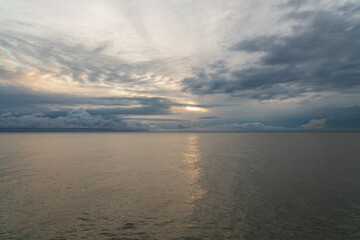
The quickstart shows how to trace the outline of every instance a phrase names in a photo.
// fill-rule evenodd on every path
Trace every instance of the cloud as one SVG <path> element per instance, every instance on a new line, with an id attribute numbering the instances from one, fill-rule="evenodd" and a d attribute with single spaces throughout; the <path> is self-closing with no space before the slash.
<path id="1" fill-rule="evenodd" d="M 19 85 L 0 83 L 0 112 L 29 111 L 43 109 L 50 109 L 55 110 L 61 108 L 78 108 L 84 105 L 88 106 L 87 111 L 92 114 L 101 115 L 116 114 L 147 115 L 151 114 L 156 115 L 166 115 L 171 114 L 170 107 L 184 105 L 165 98 L 155 97 L 105 97 L 85 96 L 73 94 L 64 94 L 36 91 Z"/>
<path id="2" fill-rule="evenodd" d="M 308 130 L 319 129 L 324 129 L 322 128 L 326 127 L 326 119 L 311 119 L 309 123 L 301 125 L 301 128 Z"/>
<path id="3" fill-rule="evenodd" d="M 323 113 L 321 114 L 326 120 L 326 124 L 327 128 L 337 129 L 345 131 L 347 131 L 351 129 L 355 130 L 359 130 L 360 128 L 360 106 L 358 105 L 351 105 L 353 106 L 341 107 L 335 107 L 331 106 L 324 109 L 318 109 L 317 111 Z"/>
<path id="4" fill-rule="evenodd" d="M 209 128 L 220 131 L 266 131 L 283 131 L 286 129 L 282 127 L 264 125 L 263 123 L 259 122 L 250 122 L 246 123 L 236 123 L 219 125 Z"/>
<path id="5" fill-rule="evenodd" d="M 176 114 L 172 109 L 173 107 L 198 106 L 180 103 L 174 101 L 163 97 L 117 97 L 115 96 L 103 97 L 37 91 L 18 84 L 5 83 L 0 81 L 0 128 L 2 132 L 7 129 L 18 130 L 49 130 L 60 129 L 72 131 L 73 130 L 87 130 L 91 131 L 95 130 L 118 131 L 144 131 L 162 128 L 178 128 L 178 124 L 171 124 L 182 119 L 151 119 L 157 115 L 162 116 Z M 140 118 L 144 116 L 151 116 L 148 119 Z"/>
<path id="6" fill-rule="evenodd" d="M 199 95 L 210 94 L 226 94 L 234 96 L 245 96 L 259 100 L 280 99 L 288 99 L 308 93 L 315 93 L 327 91 L 342 92 L 346 93 L 360 86 L 359 75 L 360 53 L 360 18 L 353 12 L 360 7 L 358 2 L 351 5 L 343 5 L 331 10 L 313 10 L 293 11 L 285 16 L 282 21 L 294 20 L 299 22 L 293 26 L 291 34 L 283 35 L 262 35 L 242 40 L 231 47 L 229 51 L 239 54 L 243 52 L 261 55 L 255 63 L 234 67 L 227 66 L 222 62 L 216 62 L 206 68 L 195 70 L 193 77 L 189 77 L 182 80 L 183 90 Z M 300 1 L 290 1 L 295 3 Z"/>
<path id="7" fill-rule="evenodd" d="M 157 105 L 149 105 L 147 106 L 138 107 L 126 108 L 121 108 L 117 107 L 113 108 L 103 108 L 87 109 L 87 113 L 88 112 L 94 115 L 166 115 L 171 114 L 169 105 L 165 105 L 161 106 Z"/>
<path id="8" fill-rule="evenodd" d="M 215 119 L 219 117 L 216 116 L 206 116 L 202 117 L 198 117 L 198 119 Z"/>
<path id="9" fill-rule="evenodd" d="M 283 127 L 266 125 L 260 122 L 256 122 L 236 123 L 218 124 L 210 126 L 197 122 L 185 122 L 181 124 L 178 124 L 177 128 L 171 128 L 174 130 L 198 131 L 205 132 L 203 131 L 216 132 L 256 132 L 275 131 L 279 131 L 292 130 L 289 128 L 285 128 Z"/>
<path id="10" fill-rule="evenodd" d="M 298 8 L 304 5 L 310 1 L 308 0 L 289 0 L 283 3 L 279 4 L 279 7 L 293 7 Z M 310 2 L 314 3 L 319 1 L 314 0 L 313 0 Z"/>
<path id="11" fill-rule="evenodd" d="M 54 129 L 73 130 L 100 130 L 123 131 L 144 131 L 151 128 L 149 124 L 145 124 L 139 121 L 133 120 L 125 120 L 113 118 L 109 119 L 106 119 L 101 116 L 89 114 L 88 112 L 83 109 L 77 109 L 79 110 L 67 111 L 65 115 L 52 118 L 44 116 L 40 113 L 30 114 L 32 115 L 10 116 L 4 116 L 0 117 L 0 131 L 9 130 L 27 130 L 31 129 L 38 130 L 50 130 Z"/>
<path id="12" fill-rule="evenodd" d="M 115 54 L 111 55 L 105 53 L 111 43 L 100 43 L 94 48 L 90 48 L 78 43 L 69 43 L 65 41 L 57 40 L 50 38 L 40 37 L 29 34 L 7 30 L 0 29 L 0 54 L 4 53 L 1 59 L 5 61 L 0 66 L 0 79 L 15 82 L 21 81 L 25 83 L 32 84 L 46 77 L 45 85 L 51 83 L 61 83 L 64 85 L 72 84 L 84 89 L 91 87 L 95 87 L 99 89 L 112 89 L 117 88 L 124 92 L 136 94 L 153 93 L 154 89 L 161 91 L 161 86 L 167 81 L 171 82 L 170 78 L 166 76 L 165 69 L 167 59 L 154 59 L 150 61 L 136 62 L 137 63 L 125 61 Z M 161 77 L 161 83 L 158 82 Z"/>
<path id="13" fill-rule="evenodd" d="M 98 129 L 120 131 L 133 131 L 146 130 L 150 129 L 152 125 L 136 119 L 122 119 L 122 117 L 130 115 L 166 115 L 173 114 L 171 110 L 172 106 L 184 106 L 184 105 L 170 100 L 166 98 L 154 97 L 103 97 L 87 96 L 36 91 L 20 85 L 5 83 L 0 82 L 0 129 L 90 129 L 88 130 Z"/>
<path id="14" fill-rule="evenodd" d="M 236 131 L 247 130 L 263 130 L 266 128 L 265 125 L 259 122 L 253 122 L 249 123 L 240 123 L 242 124 L 237 123 L 220 125 L 221 126 L 217 126 L 214 128 L 218 128 L 220 130 Z"/>

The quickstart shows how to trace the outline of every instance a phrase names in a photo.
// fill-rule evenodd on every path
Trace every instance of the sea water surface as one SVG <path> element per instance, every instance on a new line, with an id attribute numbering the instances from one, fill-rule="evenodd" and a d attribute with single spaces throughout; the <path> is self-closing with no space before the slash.
<path id="1" fill-rule="evenodd" d="M 219 239 L 271 239 L 298 240 L 326 239 L 343 240 L 360 239 L 360 133 L 355 133 L 0 133 L 0 239 Z"/>

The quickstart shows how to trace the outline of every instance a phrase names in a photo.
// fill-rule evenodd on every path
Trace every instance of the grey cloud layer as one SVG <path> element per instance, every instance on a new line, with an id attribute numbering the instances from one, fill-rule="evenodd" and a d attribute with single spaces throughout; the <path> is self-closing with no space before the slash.
<path id="1" fill-rule="evenodd" d="M 170 108 L 173 106 L 183 106 L 183 104 L 177 103 L 165 98 L 155 97 L 93 97 L 77 95 L 49 93 L 39 92 L 24 87 L 6 84 L 0 84 L 0 112 L 15 111 L 19 111 L 23 109 L 38 107 L 55 106 L 66 107 L 71 108 L 79 105 L 96 106 L 98 110 L 100 105 L 108 107 L 99 109 L 109 109 L 109 111 L 105 111 L 101 114 L 125 114 L 146 115 L 151 113 L 155 115 L 159 114 L 164 115 L 170 114 Z M 118 107 L 122 105 L 122 109 Z M 135 105 L 138 107 L 131 107 Z M 116 109 L 113 111 L 110 109 Z"/>
<path id="2" fill-rule="evenodd" d="M 140 131 L 149 130 L 151 126 L 140 122 L 141 121 L 116 119 L 117 118 L 106 119 L 102 116 L 96 115 L 92 115 L 82 109 L 67 111 L 65 115 L 52 118 L 39 114 L 26 114 L 18 116 L 4 116 L 0 117 L 0 131 L 9 130 L 24 130 L 35 129 L 39 130 L 54 129 L 58 129 L 70 130 L 74 129 L 79 130 L 83 129 L 90 130 L 100 130 L 123 131 Z"/>
<path id="3" fill-rule="evenodd" d="M 182 83 L 185 91 L 190 91 L 196 94 L 213 94 L 218 93 L 249 96 L 260 100 L 278 98 L 283 99 L 298 96 L 304 93 L 329 91 L 346 92 L 360 85 L 360 41 L 360 20 L 358 16 L 360 5 L 354 3 L 341 6 L 331 11 L 312 10 L 304 11 L 294 11 L 287 15 L 283 20 L 298 20 L 300 24 L 293 26 L 291 35 L 283 36 L 260 36 L 241 41 L 230 48 L 231 51 L 238 52 L 256 53 L 262 55 L 257 63 L 237 69 L 228 67 L 224 62 L 218 62 L 208 68 L 195 72 L 196 76 L 183 79 Z M 299 1 L 291 1 L 293 5 Z"/>
<path id="4" fill-rule="evenodd" d="M 24 87 L 6 84 L 0 84 L 0 129 L 26 129 L 30 128 L 49 129 L 54 129 L 58 128 L 63 129 L 93 129 L 114 130 L 118 131 L 125 130 L 148 130 L 151 126 L 135 119 L 122 119 L 123 116 L 132 115 L 167 115 L 172 114 L 171 107 L 184 105 L 177 103 L 165 98 L 153 97 L 152 98 L 140 97 L 129 98 L 123 97 L 95 97 L 38 92 Z"/>

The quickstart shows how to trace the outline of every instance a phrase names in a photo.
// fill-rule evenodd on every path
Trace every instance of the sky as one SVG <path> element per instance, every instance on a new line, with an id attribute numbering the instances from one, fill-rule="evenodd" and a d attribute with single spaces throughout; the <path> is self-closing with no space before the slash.
<path id="1" fill-rule="evenodd" d="M 360 131 L 360 0 L 291 0 L 285 1 L 235 0 L 130 0 L 67 0 L 59 1 L 37 0 L 0 0 L 0 131 Z"/>

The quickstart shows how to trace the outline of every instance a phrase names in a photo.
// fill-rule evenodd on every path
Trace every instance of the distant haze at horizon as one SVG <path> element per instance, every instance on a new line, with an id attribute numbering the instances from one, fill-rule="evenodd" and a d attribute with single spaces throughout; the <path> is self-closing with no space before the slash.
<path id="1" fill-rule="evenodd" d="M 355 0 L 280 0 L 262 1 L 233 0 L 225 1 L 215 0 L 205 1 L 147 0 L 129 1 L 125 0 L 53 1 L 0 0 L 0 132 L 43 131 L 190 132 L 267 132 L 360 131 L 360 2 Z"/>

